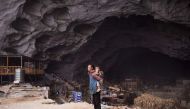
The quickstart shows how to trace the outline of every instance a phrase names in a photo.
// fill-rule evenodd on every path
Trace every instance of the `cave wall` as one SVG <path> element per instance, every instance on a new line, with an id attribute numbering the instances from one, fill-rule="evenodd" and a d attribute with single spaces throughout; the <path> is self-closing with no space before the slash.
<path id="1" fill-rule="evenodd" d="M 189 59 L 189 40 L 190 28 L 185 26 L 170 22 L 164 22 L 157 20 L 150 16 L 138 16 L 134 15 L 127 18 L 121 17 L 112 17 L 106 18 L 102 24 L 99 28 L 87 43 L 82 46 L 78 51 L 72 54 L 62 57 L 62 62 L 55 62 L 49 66 L 47 71 L 52 71 L 63 74 L 63 77 L 70 78 L 78 79 L 83 78 L 87 74 L 86 67 L 89 63 L 101 66 L 106 73 L 108 79 L 114 77 L 123 78 L 121 77 L 129 76 L 156 77 L 168 77 L 173 79 L 177 77 L 183 77 L 188 76 L 189 68 L 189 61 L 184 61 Z M 51 66 L 56 66 L 56 68 L 51 68 Z"/>
<path id="2" fill-rule="evenodd" d="M 71 79 L 77 75 L 83 77 L 80 74 L 85 71 L 86 64 L 91 63 L 101 64 L 105 63 L 104 70 L 110 69 L 117 59 L 118 50 L 122 48 L 137 47 L 147 48 L 152 51 L 164 54 L 170 57 L 182 60 L 190 60 L 189 53 L 189 47 L 190 7 L 190 0 L 111 0 L 10 0 L 2 0 L 0 4 L 0 32 L 0 55 L 15 54 L 24 55 L 30 57 L 46 61 L 49 66 L 48 72 L 52 72 L 59 73 L 62 77 Z"/>
<path id="3" fill-rule="evenodd" d="M 154 19 L 158 19 L 165 22 L 169 21 L 184 25 L 189 26 L 190 18 L 190 1 L 188 0 L 126 0 L 93 0 L 51 0 L 11 0 L 13 1 L 2 0 L 0 6 L 1 6 L 0 11 L 2 13 L 0 16 L 1 22 L 0 27 L 0 47 L 1 49 L 0 54 L 19 54 L 44 60 L 60 60 L 62 56 L 72 53 L 76 51 L 84 44 L 85 44 L 92 35 L 101 24 L 106 17 L 113 16 L 122 16 L 127 17 L 131 15 L 150 15 L 154 17 Z"/>

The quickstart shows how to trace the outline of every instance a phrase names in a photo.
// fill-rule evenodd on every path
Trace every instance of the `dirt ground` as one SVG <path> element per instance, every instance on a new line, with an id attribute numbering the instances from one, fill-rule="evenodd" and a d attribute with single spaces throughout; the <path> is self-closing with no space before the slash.
<path id="1" fill-rule="evenodd" d="M 26 100 L 28 101 L 22 100 L 14 100 L 16 99 L 12 100 L 7 100 L 3 102 L 1 102 L 0 107 L 0 109 L 94 109 L 92 104 L 91 104 L 84 102 L 74 103 L 74 102 L 62 104 L 58 104 L 54 101 L 50 99 L 41 99 L 33 98 L 35 99 Z M 118 106 L 112 107 L 114 106 L 101 105 L 102 109 L 141 109 L 139 108 L 131 108 L 124 106 Z"/>
<path id="2" fill-rule="evenodd" d="M 6 103 L 5 102 L 0 104 L 0 109 L 93 109 L 93 105 L 83 102 L 77 103 L 70 103 L 60 104 L 56 104 L 53 100 L 49 99 L 40 99 L 36 100 L 32 100 L 20 102 L 15 102 L 15 100 L 11 103 L 10 101 Z"/>
<path id="3" fill-rule="evenodd" d="M 46 96 L 45 92 L 48 92 L 42 87 L 37 87 L 33 86 L 30 84 L 22 84 L 18 86 L 10 85 L 2 86 L 0 87 L 0 91 L 4 92 L 5 94 L 5 95 L 0 97 L 0 109 L 94 109 L 92 104 L 90 104 L 86 102 L 82 102 L 76 103 L 72 102 L 63 104 L 58 104 L 54 101 L 50 99 L 44 99 L 45 95 Z M 114 106 L 116 107 L 105 105 L 101 105 L 102 109 L 139 109 L 137 108 L 129 108 L 126 106 Z"/>

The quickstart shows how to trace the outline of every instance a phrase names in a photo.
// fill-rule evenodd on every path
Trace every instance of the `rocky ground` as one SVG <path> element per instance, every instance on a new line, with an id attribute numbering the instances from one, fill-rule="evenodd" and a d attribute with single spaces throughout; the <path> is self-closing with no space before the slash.
<path id="1" fill-rule="evenodd" d="M 91 104 L 89 104 L 85 102 L 74 103 L 74 102 L 62 104 L 58 104 L 54 101 L 50 99 L 38 99 L 32 98 L 34 99 L 27 100 L 27 101 L 23 99 L 24 100 L 18 100 L 14 101 L 8 100 L 10 101 L 6 103 L 2 103 L 0 106 L 0 109 L 27 109 L 25 108 L 30 109 L 93 109 L 93 105 Z M 102 109 L 141 109 L 139 108 L 130 108 L 126 106 L 112 106 L 102 105 Z"/>
<path id="2" fill-rule="evenodd" d="M 48 89 L 48 87 L 46 91 L 45 89 L 44 91 L 45 87 L 33 86 L 31 84 L 27 84 L 15 85 L 11 84 L 13 85 L 0 86 L 0 91 L 3 92 L 0 97 L 0 109 L 39 109 L 93 109 L 93 105 L 86 102 L 82 102 L 74 103 L 76 102 L 71 102 L 60 104 L 56 103 L 55 101 L 51 99 L 47 99 L 47 95 L 49 95 L 46 93 Z M 102 105 L 102 109 L 138 109 L 136 108 L 130 108 L 126 106 L 114 106 Z"/>
<path id="3" fill-rule="evenodd" d="M 27 109 L 25 108 L 30 109 L 93 109 L 93 105 L 91 104 L 85 103 L 87 102 L 73 103 L 74 102 L 70 103 L 60 104 L 56 104 L 53 100 L 49 99 L 37 99 L 39 100 L 27 101 L 18 102 L 14 102 L 7 104 L 1 104 L 0 107 L 2 109 Z M 139 108 L 130 108 L 126 106 L 110 106 L 102 105 L 102 109 L 141 109 Z"/>
<path id="4" fill-rule="evenodd" d="M 27 109 L 25 108 L 30 109 L 93 109 L 93 106 L 89 104 L 82 102 L 84 103 L 70 103 L 62 104 L 60 105 L 55 103 L 53 100 L 49 99 L 37 99 L 39 100 L 25 101 L 24 100 L 21 102 L 14 102 L 7 104 L 1 104 L 0 107 L 2 109 Z"/>

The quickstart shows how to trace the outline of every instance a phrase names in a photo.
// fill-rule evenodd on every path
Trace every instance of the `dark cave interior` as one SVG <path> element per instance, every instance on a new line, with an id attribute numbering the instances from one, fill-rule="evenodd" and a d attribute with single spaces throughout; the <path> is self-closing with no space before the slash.
<path id="1" fill-rule="evenodd" d="M 181 47 L 179 51 L 175 51 L 175 46 L 179 46 L 178 43 L 170 45 L 166 45 L 173 41 L 179 41 L 183 40 L 179 37 L 189 36 L 189 28 L 183 25 L 170 22 L 166 22 L 155 20 L 151 15 L 142 16 L 132 15 L 127 18 L 121 17 L 107 17 L 95 33 L 90 37 L 89 41 L 85 44 L 75 53 L 63 56 L 61 62 L 54 61 L 50 62 L 46 70 L 50 73 L 53 72 L 58 72 L 56 73 L 64 72 L 63 66 L 66 64 L 70 64 L 77 63 L 75 70 L 71 73 L 68 74 L 73 75 L 73 80 L 78 80 L 79 82 L 87 80 L 83 78 L 87 76 L 87 65 L 90 63 L 97 65 L 101 67 L 105 73 L 105 80 L 118 83 L 126 78 L 130 78 L 137 77 L 150 82 L 154 81 L 158 81 L 162 80 L 166 82 L 173 82 L 177 79 L 188 78 L 190 77 L 189 73 L 190 69 L 190 62 L 185 58 L 189 58 L 189 54 L 185 55 L 183 54 L 184 52 L 188 53 L 188 51 L 183 51 L 187 49 Z M 184 57 L 180 59 L 180 55 L 184 55 Z M 80 60 L 84 59 L 85 61 Z"/>
<path id="2" fill-rule="evenodd" d="M 172 58 L 166 55 L 160 54 L 162 53 L 153 52 L 150 50 L 145 48 L 135 47 L 137 48 L 134 47 L 130 48 L 126 48 L 118 50 L 118 58 L 117 60 L 110 69 L 106 72 L 105 71 L 105 76 L 109 81 L 113 80 L 117 81 L 120 80 L 120 82 L 126 78 L 134 78 L 139 77 L 143 79 L 144 80 L 151 80 L 149 81 L 158 80 L 174 80 L 182 78 L 187 78 L 189 77 L 189 73 L 190 62 L 188 61 L 184 61 L 174 58 Z"/>

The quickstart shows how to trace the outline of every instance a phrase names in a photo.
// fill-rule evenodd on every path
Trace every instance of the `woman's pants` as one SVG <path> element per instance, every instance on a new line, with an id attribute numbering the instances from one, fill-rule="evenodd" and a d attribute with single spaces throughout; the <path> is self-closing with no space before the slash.
<path id="1" fill-rule="evenodd" d="M 101 103 L 100 96 L 100 92 L 95 92 L 97 93 L 93 94 L 93 99 L 94 109 L 101 109 Z"/>

